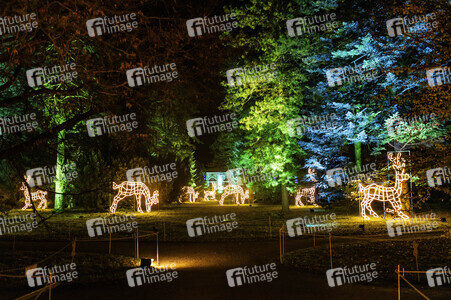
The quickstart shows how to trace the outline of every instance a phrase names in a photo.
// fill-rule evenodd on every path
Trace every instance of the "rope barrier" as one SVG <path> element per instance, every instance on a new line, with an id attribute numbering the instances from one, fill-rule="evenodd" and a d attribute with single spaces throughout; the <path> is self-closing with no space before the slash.
<path id="1" fill-rule="evenodd" d="M 33 263 L 37 265 L 40 264 L 45 261 L 49 259 L 57 254 L 61 252 L 68 247 L 72 245 L 72 242 L 71 242 L 56 252 L 36 263 Z M 6 270 L 2 270 L 2 272 L 8 272 L 20 270 L 23 270 L 27 267 L 20 267 L 22 268 L 17 268 Z M 2 275 L 1 273 L 0 276 Z"/>
<path id="2" fill-rule="evenodd" d="M 110 239 L 85 239 L 81 240 L 77 239 L 77 242 L 101 242 L 110 241 Z M 134 236 L 130 236 L 130 237 L 117 238 L 111 239 L 112 241 L 117 240 L 123 240 L 130 239 L 134 239 Z M 141 235 L 139 236 L 140 238 L 150 236 L 155 235 L 157 234 L 147 234 L 145 235 Z"/>
<path id="3" fill-rule="evenodd" d="M 430 298 L 429 298 L 425 295 L 412 284 L 402 275 L 397 271 L 399 270 L 395 270 L 395 274 L 396 272 L 400 278 L 401 278 L 410 286 L 418 293 L 423 297 L 428 300 L 430 300 Z M 402 273 L 420 273 L 420 271 L 414 272 L 416 271 L 404 271 L 403 269 Z M 427 272 L 421 271 L 425 273 Z"/>

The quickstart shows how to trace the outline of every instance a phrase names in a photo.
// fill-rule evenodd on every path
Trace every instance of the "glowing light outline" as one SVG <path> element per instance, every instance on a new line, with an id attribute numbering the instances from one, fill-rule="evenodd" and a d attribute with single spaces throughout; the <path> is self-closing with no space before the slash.
<path id="1" fill-rule="evenodd" d="M 159 203 L 159 191 L 155 190 L 151 196 L 149 188 L 145 184 L 141 182 L 135 182 L 125 181 L 117 185 L 114 181 L 113 184 L 113 190 L 119 189 L 118 194 L 114 197 L 114 201 L 110 207 L 110 211 L 114 214 L 117 209 L 118 202 L 126 197 L 131 196 L 135 196 L 137 203 L 137 212 L 143 213 L 141 206 L 141 196 L 144 195 L 145 199 L 146 211 L 149 212 L 151 211 L 151 205 Z"/>

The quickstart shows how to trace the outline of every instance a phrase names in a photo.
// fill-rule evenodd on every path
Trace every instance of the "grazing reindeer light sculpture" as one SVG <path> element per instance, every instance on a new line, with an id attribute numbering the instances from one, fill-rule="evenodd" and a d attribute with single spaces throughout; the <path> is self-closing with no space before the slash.
<path id="1" fill-rule="evenodd" d="M 409 180 L 410 176 L 409 174 L 405 173 L 405 160 L 399 152 L 395 159 L 392 152 L 387 155 L 389 159 L 393 164 L 396 175 L 395 187 L 386 187 L 378 185 L 374 183 L 365 187 L 359 183 L 359 193 L 364 192 L 364 198 L 361 203 L 361 212 L 364 219 L 368 220 L 369 218 L 366 214 L 366 208 L 374 218 L 379 218 L 370 205 L 374 201 L 380 201 L 382 202 L 389 201 L 396 213 L 403 219 L 408 219 L 409 217 L 401 211 L 402 206 L 401 201 L 403 182 Z"/>
<path id="2" fill-rule="evenodd" d="M 24 192 L 25 200 L 25 206 L 21 209 L 24 210 L 32 206 L 31 201 L 39 200 L 40 200 L 40 202 L 37 208 L 40 209 L 40 208 L 45 209 L 47 208 L 47 198 L 46 200 L 47 191 L 45 191 L 39 190 L 35 192 L 31 192 L 31 200 L 30 199 L 30 195 L 28 192 L 27 186 L 26 186 L 25 182 L 22 182 L 22 186 L 19 188 Z M 31 176 L 26 177 L 24 176 L 27 183 L 29 183 Z"/>
<path id="3" fill-rule="evenodd" d="M 125 181 L 120 184 L 113 183 L 113 189 L 119 189 L 118 194 L 114 198 L 114 200 L 110 208 L 111 213 L 115 213 L 119 201 L 126 197 L 134 195 L 136 199 L 137 203 L 137 208 L 138 212 L 143 213 L 141 206 L 141 196 L 145 197 L 146 212 L 151 212 L 151 206 L 158 203 L 159 201 L 158 197 L 160 192 L 154 191 L 153 195 L 151 196 L 149 188 L 145 184 L 141 182 L 133 182 Z"/>
<path id="4" fill-rule="evenodd" d="M 249 190 L 246 190 L 246 192 L 244 192 L 242 187 L 238 185 L 226 185 L 228 186 L 224 187 L 223 193 L 219 202 L 220 205 L 223 205 L 224 200 L 227 196 L 231 195 L 235 195 L 235 199 L 236 204 L 239 204 L 239 196 L 241 196 L 241 204 L 244 204 L 245 200 L 249 198 Z"/>
<path id="5" fill-rule="evenodd" d="M 306 197 L 307 201 L 315 206 L 318 206 L 315 201 L 315 198 L 316 186 L 314 186 L 310 188 L 303 188 L 305 189 L 300 188 L 297 190 L 295 198 L 295 202 L 296 206 L 304 206 L 304 205 L 301 200 L 303 198 L 301 197 Z"/>
<path id="6" fill-rule="evenodd" d="M 199 195 L 199 192 L 195 192 L 193 187 L 189 186 L 186 186 L 181 189 L 182 191 L 182 193 L 179 198 L 179 202 L 181 202 L 182 199 L 185 194 L 188 194 L 189 196 L 189 202 L 191 203 L 195 202 Z"/>
<path id="7" fill-rule="evenodd" d="M 204 191 L 204 199 L 207 200 L 211 200 L 209 199 L 211 196 L 212 200 L 216 200 L 217 186 L 215 182 L 212 182 L 213 190 L 214 191 Z"/>

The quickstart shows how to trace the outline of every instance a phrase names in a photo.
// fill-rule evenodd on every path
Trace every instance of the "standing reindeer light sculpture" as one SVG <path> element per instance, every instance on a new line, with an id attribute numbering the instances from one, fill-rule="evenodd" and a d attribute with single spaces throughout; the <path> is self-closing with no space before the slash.
<path id="1" fill-rule="evenodd" d="M 149 188 L 145 184 L 141 182 L 133 182 L 125 181 L 120 184 L 113 183 L 113 189 L 119 189 L 118 194 L 114 198 L 114 200 L 110 208 L 111 213 L 115 213 L 117 206 L 120 201 L 126 197 L 131 196 L 135 196 L 137 203 L 137 208 L 138 212 L 143 213 L 141 206 L 141 196 L 144 196 L 145 199 L 146 211 L 149 212 L 151 211 L 151 206 L 154 204 L 158 204 L 159 200 L 159 192 L 155 190 L 152 196 L 151 196 Z"/>
<path id="2" fill-rule="evenodd" d="M 37 208 L 40 209 L 46 209 L 47 207 L 47 198 L 46 200 L 47 191 L 37 190 L 39 191 L 28 193 L 27 185 L 23 181 L 22 184 L 20 188 L 24 193 L 25 201 L 25 206 L 21 209 L 24 210 L 32 206 L 32 205 L 31 201 L 40 200 L 40 202 Z M 25 175 L 24 177 L 27 183 L 29 183 L 31 178 L 31 176 L 26 177 Z M 31 195 L 31 200 L 30 197 L 30 193 Z"/>
<path id="3" fill-rule="evenodd" d="M 399 152 L 395 159 L 393 153 L 389 153 L 388 157 L 392 164 L 396 174 L 395 185 L 394 187 L 385 187 L 374 183 L 365 187 L 360 183 L 358 187 L 359 193 L 363 192 L 364 197 L 361 203 L 361 213 L 366 221 L 370 218 L 365 214 L 367 209 L 374 218 L 380 218 L 372 208 L 371 205 L 373 201 L 390 202 L 396 214 L 403 219 L 408 219 L 409 217 L 401 211 L 402 205 L 401 200 L 401 196 L 404 182 L 410 179 L 410 175 L 405 172 L 405 160 Z"/>
<path id="4" fill-rule="evenodd" d="M 216 200 L 217 186 L 215 182 L 212 182 L 213 190 L 211 191 L 204 191 L 204 199 L 206 200 L 210 200 L 211 197 L 213 199 L 211 200 Z"/>
<path id="5" fill-rule="evenodd" d="M 182 191 L 182 193 L 179 198 L 179 202 L 181 202 L 183 198 L 184 195 L 187 194 L 189 195 L 189 202 L 191 203 L 195 202 L 199 195 L 199 192 L 195 192 L 194 188 L 190 186 L 185 186 L 181 189 Z"/>

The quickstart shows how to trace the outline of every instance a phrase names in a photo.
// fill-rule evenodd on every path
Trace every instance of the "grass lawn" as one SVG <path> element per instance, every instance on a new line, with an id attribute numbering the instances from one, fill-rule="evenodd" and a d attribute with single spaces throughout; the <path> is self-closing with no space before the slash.
<path id="1" fill-rule="evenodd" d="M 166 205 L 159 208 L 154 207 L 151 213 L 135 213 L 140 235 L 158 230 L 162 239 L 164 235 L 166 241 L 194 241 L 187 234 L 186 221 L 190 219 L 225 215 L 235 213 L 238 227 L 230 232 L 224 232 L 204 235 L 196 237 L 196 241 L 245 240 L 254 240 L 269 238 L 269 224 L 271 223 L 272 237 L 277 237 L 279 228 L 286 224 L 286 220 L 291 218 L 320 216 L 333 213 L 336 215 L 337 227 L 333 229 L 332 235 L 372 235 L 376 234 L 387 235 L 387 227 L 383 218 L 378 219 L 372 218 L 368 221 L 364 221 L 357 213 L 353 214 L 338 208 L 332 209 L 315 208 L 311 206 L 303 207 L 290 207 L 290 212 L 282 215 L 280 205 L 264 205 L 260 204 L 246 205 L 229 205 L 219 206 L 215 200 L 210 202 L 192 203 Z M 114 216 L 109 213 L 89 213 L 78 210 L 68 210 L 58 214 L 52 214 L 52 210 L 40 210 L 39 212 L 46 220 L 47 227 L 41 224 L 37 228 L 29 232 L 25 231 L 16 234 L 16 239 L 68 240 L 75 236 L 80 239 L 89 239 L 86 224 L 87 220 L 94 218 Z M 437 218 L 438 230 L 446 232 L 450 230 L 447 222 L 441 222 Z M 129 215 L 135 212 L 118 209 L 116 215 L 121 216 Z M 20 215 L 32 212 L 17 210 L 10 212 L 10 215 Z M 114 233 L 114 237 L 118 237 L 131 234 L 128 232 Z M 449 212 L 434 212 L 440 216 L 449 216 Z M 0 239 L 12 239 L 11 235 L 2 235 Z M 360 224 L 365 224 L 365 231 L 359 228 Z M 387 216 L 387 220 L 393 218 Z"/>
<path id="2" fill-rule="evenodd" d="M 337 244 L 333 245 L 332 255 L 334 268 L 375 263 L 378 274 L 378 278 L 385 280 L 395 281 L 397 277 L 395 272 L 398 264 L 406 270 L 412 271 L 416 271 L 416 260 L 413 254 L 413 241 L 407 240 L 390 240 L 392 241 L 374 242 L 359 242 L 351 244 Z M 425 271 L 431 268 L 447 266 L 451 266 L 451 243 L 450 238 L 440 237 L 441 238 L 417 239 L 418 247 L 418 270 Z M 284 260 L 284 264 L 301 270 L 319 274 L 325 274 L 326 270 L 330 269 L 330 264 L 329 247 L 324 245 L 319 247 L 303 249 L 287 253 Z M 417 274 L 407 274 L 406 278 L 414 283 L 417 282 Z M 427 283 L 425 274 L 421 274 L 420 279 L 423 284 Z"/>

